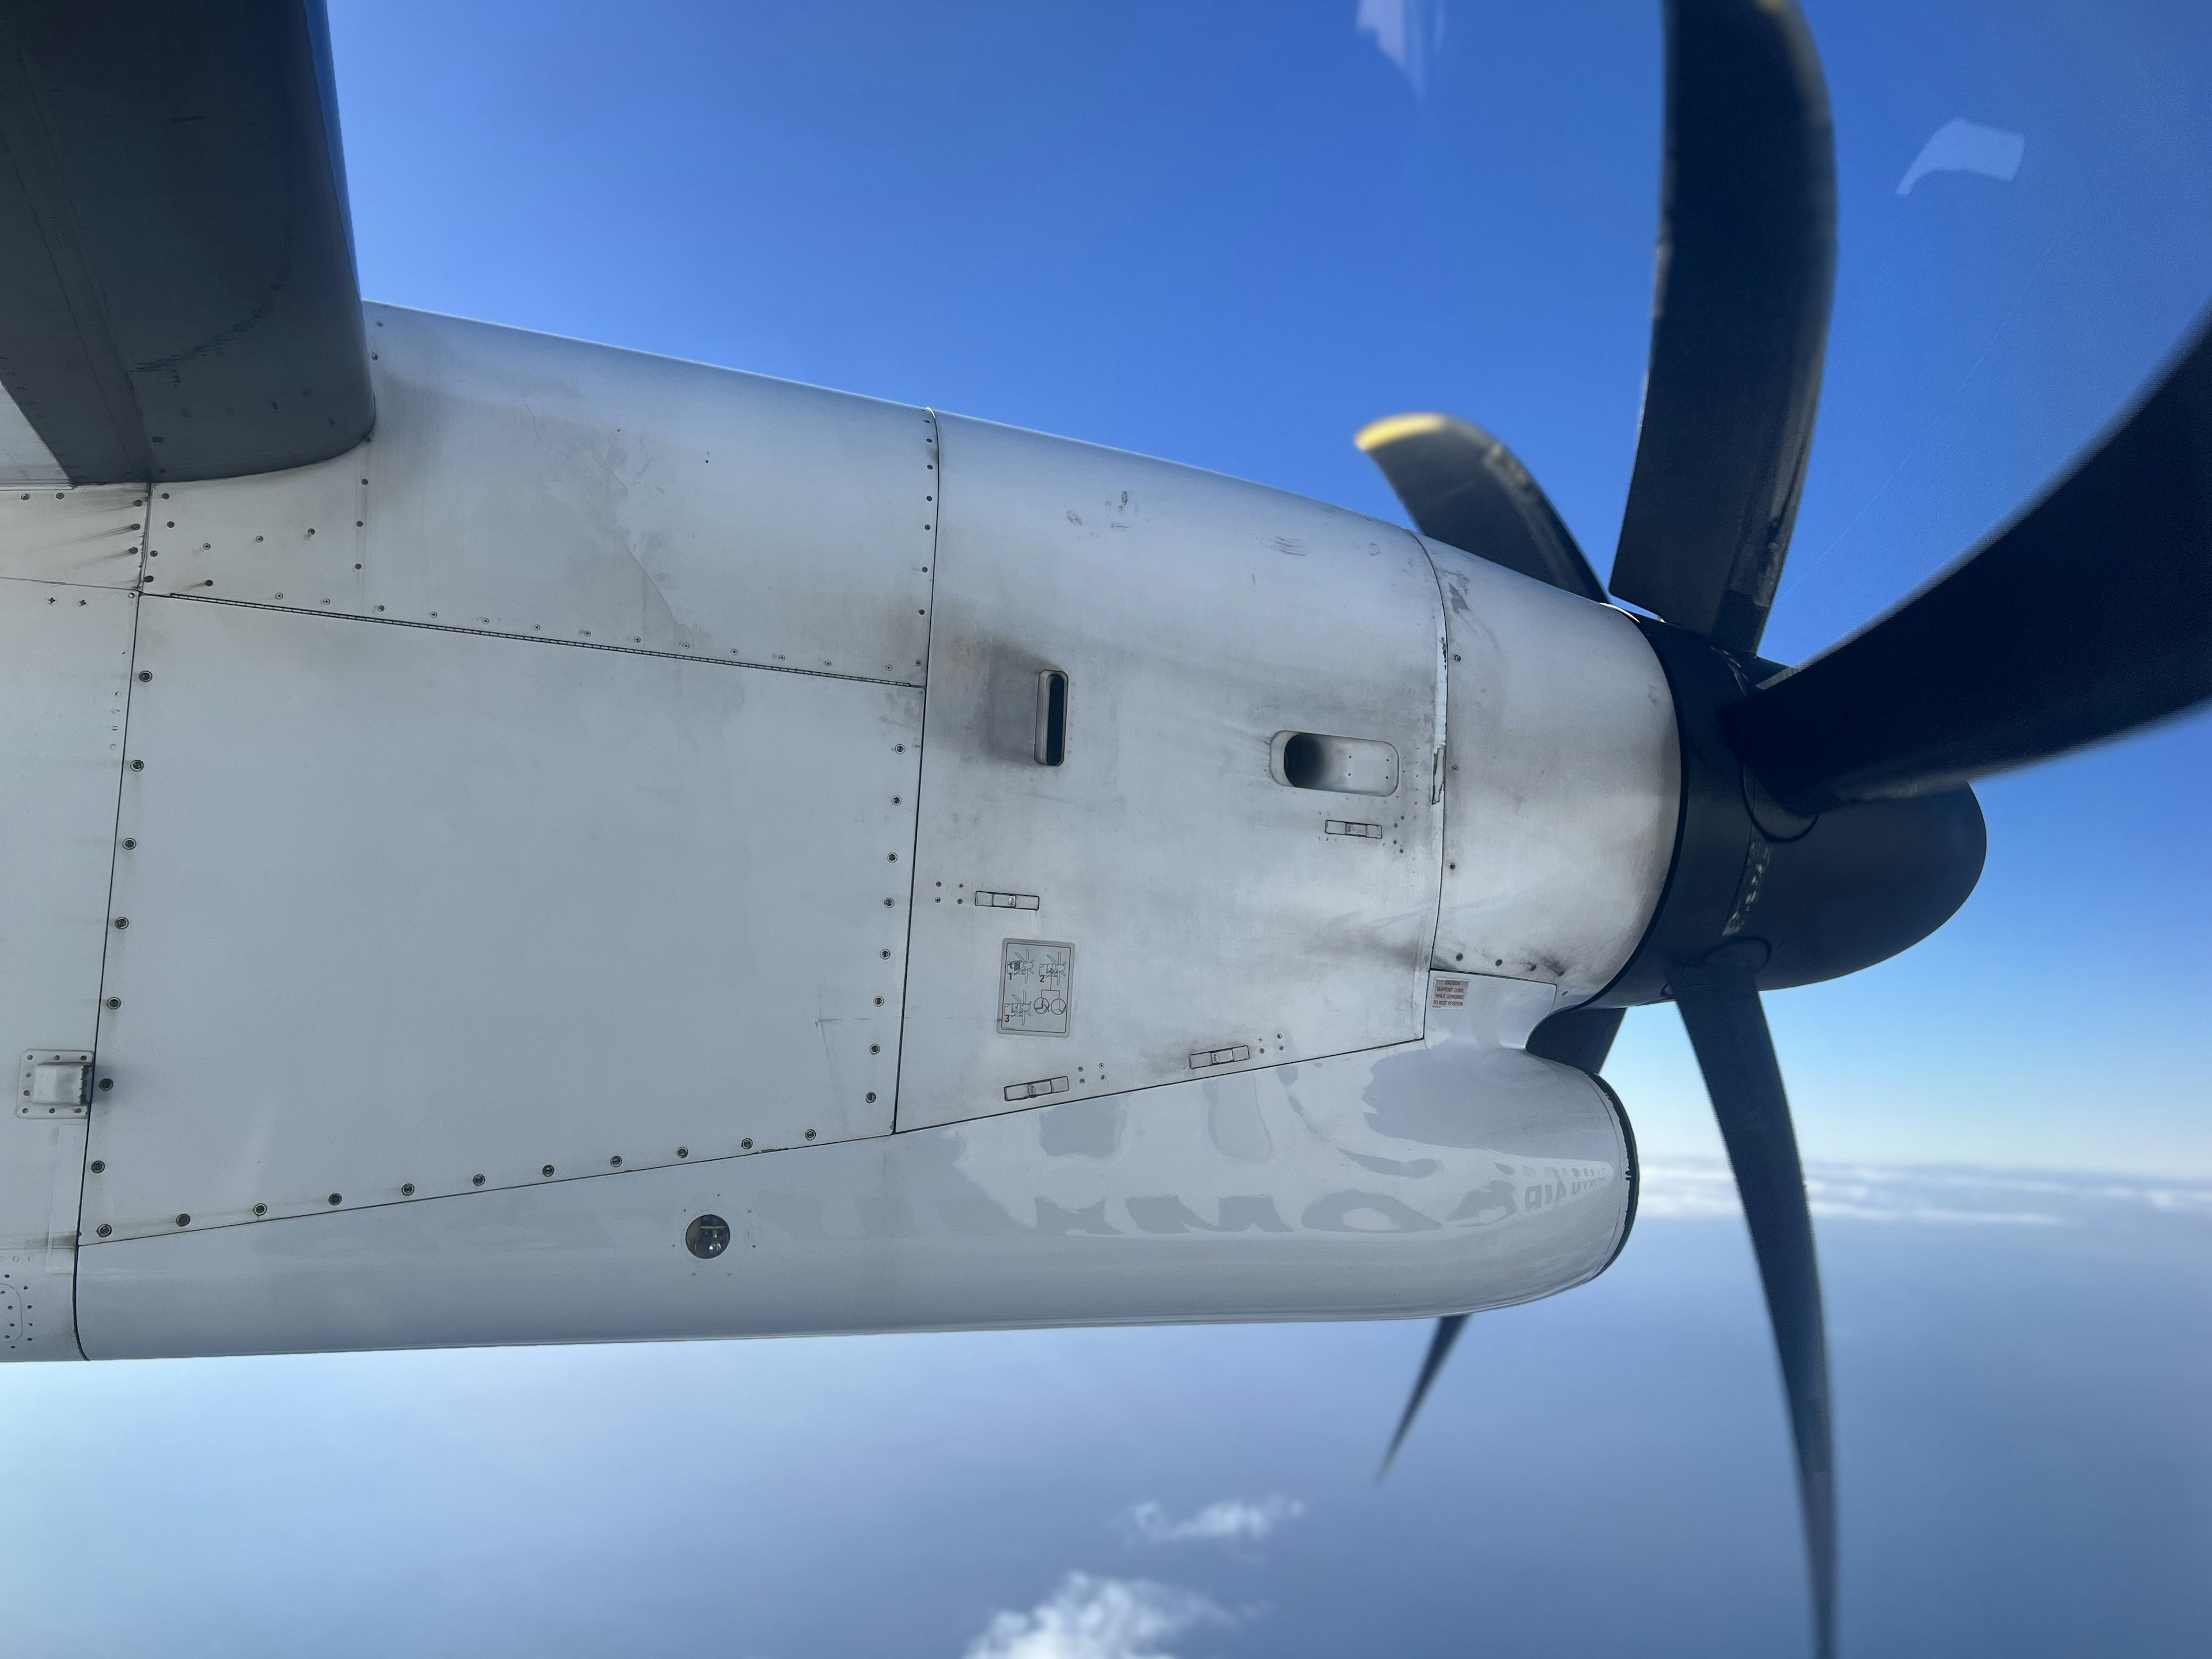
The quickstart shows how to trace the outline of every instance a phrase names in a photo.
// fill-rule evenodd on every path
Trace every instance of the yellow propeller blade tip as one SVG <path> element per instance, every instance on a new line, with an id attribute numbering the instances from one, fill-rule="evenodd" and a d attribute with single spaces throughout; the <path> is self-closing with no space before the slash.
<path id="1" fill-rule="evenodd" d="M 1355 434 L 1355 446 L 1368 453 L 1401 440 L 1435 432 L 1448 424 L 1450 417 L 1437 413 L 1411 413 L 1385 417 L 1370 423 Z"/>

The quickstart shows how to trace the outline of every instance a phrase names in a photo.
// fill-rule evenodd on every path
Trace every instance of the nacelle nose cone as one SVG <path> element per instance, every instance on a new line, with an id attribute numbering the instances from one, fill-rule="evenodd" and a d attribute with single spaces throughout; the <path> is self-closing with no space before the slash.
<path id="1" fill-rule="evenodd" d="M 1702 640 L 1662 623 L 1638 620 L 1668 675 L 1683 757 L 1680 820 L 1664 894 L 1632 962 L 1595 1000 L 1608 1006 L 1632 1006 L 1667 998 L 1672 970 L 1720 954 L 1755 967 L 1759 988 L 1777 989 L 1839 977 L 1898 953 L 1937 928 L 1963 904 L 1980 876 L 1987 848 L 1984 821 L 1973 792 L 1964 787 L 1912 798 L 1855 802 L 1813 817 L 1790 811 L 1763 788 L 1728 744 L 1716 714 L 1743 696 L 1744 667 Z"/>
<path id="2" fill-rule="evenodd" d="M 1972 789 L 1961 787 L 1915 798 L 1856 803 L 1823 814 L 1795 840 L 1765 842 L 1765 866 L 1735 937 L 1763 942 L 1770 953 L 1757 981 L 1762 989 L 1777 989 L 1839 977 L 1895 955 L 1932 933 L 1960 908 L 1978 883 L 1986 854 L 1986 824 Z"/>

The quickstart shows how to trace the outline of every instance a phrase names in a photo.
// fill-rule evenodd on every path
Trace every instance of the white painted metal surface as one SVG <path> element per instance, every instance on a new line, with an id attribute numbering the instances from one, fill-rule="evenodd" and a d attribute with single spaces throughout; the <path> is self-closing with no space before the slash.
<path id="1" fill-rule="evenodd" d="M 91 1051 L 97 1024 L 112 848 L 123 758 L 135 595 L 105 587 L 1 579 L 0 585 L 0 1054 Z M 76 1358 L 70 1293 L 88 1127 L 80 1115 L 0 1113 L 0 1358 Z"/>
<path id="2" fill-rule="evenodd" d="M 1671 854 L 1678 761 L 1663 678 L 1628 620 L 1358 515 L 1165 463 L 775 381 L 374 307 L 380 426 L 371 442 L 323 467 L 208 484 L 1 493 L 0 1051 L 22 1057 L 26 1108 L 0 1121 L 0 1350 L 72 1352 L 70 1272 L 92 1351 L 112 1355 L 1132 1321 L 1417 1315 L 1526 1300 L 1594 1274 L 1620 1241 L 1632 1190 L 1623 1126 L 1600 1086 L 1518 1051 L 1538 1020 L 1604 984 L 1641 935 Z M 88 1133 L 35 1061 L 90 1049 L 97 1057 Z M 707 1261 L 682 1242 L 699 1215 L 723 1215 L 737 1242 Z"/>
<path id="3" fill-rule="evenodd" d="M 145 599 L 124 799 L 108 968 L 100 1068 L 115 1085 L 95 1108 L 86 1225 L 112 1239 L 193 1229 L 452 1193 L 886 1132 L 891 1124 L 921 696 L 913 689 L 173 599 Z"/>
<path id="4" fill-rule="evenodd" d="M 913 1129 L 1014 1109 L 1022 1086 L 1065 1077 L 1068 1097 L 1116 1093 L 1186 1078 L 1193 1053 L 1243 1044 L 1254 1067 L 1417 1037 L 1436 916 L 1442 809 L 1430 799 L 1443 632 L 1437 580 L 1415 538 L 1390 526 L 1255 485 L 1120 453 L 948 416 L 941 419 L 946 481 L 925 749 L 915 922 L 898 1127 Z M 1270 773 L 1279 734 L 1297 730 L 1351 738 L 1421 760 L 1388 796 L 1290 787 Z M 1010 939 L 1073 952 L 1065 1016 L 1005 1017 Z M 1036 684 L 1048 669 L 1070 676 L 1065 764 L 1036 763 Z M 1015 919 L 972 901 L 976 890 L 1035 896 L 1036 911 Z M 1358 819 L 1372 836 L 1329 834 L 1330 820 Z"/>
<path id="5" fill-rule="evenodd" d="M 333 462 L 257 477 L 161 486 L 153 504 L 149 592 L 198 594 L 299 609 L 916 684 L 924 678 L 938 484 L 928 412 L 744 374 L 381 306 L 368 307 L 378 424 L 369 442 Z"/>
<path id="6" fill-rule="evenodd" d="M 88 1353 L 101 1357 L 1176 1321 L 1411 1316 L 1504 1305 L 1565 1289 L 1597 1273 L 1620 1245 L 1632 1201 L 1628 1148 L 1610 1099 L 1583 1074 L 1464 1036 L 1038 1108 L 879 1139 L 102 1246 L 88 1252 L 79 1304 Z M 686 1252 L 685 1229 L 702 1214 L 727 1220 L 731 1248 L 710 1261 Z M 1471 1021 L 1509 1025 L 1520 1017 L 1478 981 Z"/>
<path id="7" fill-rule="evenodd" d="M 141 578 L 147 487 L 133 485 L 0 487 L 0 577 L 118 588 L 137 588 Z"/>
<path id="8" fill-rule="evenodd" d="M 26 419 L 18 405 L 4 389 L 0 389 L 0 486 L 28 483 L 58 487 L 65 485 L 67 476 L 47 447 Z"/>
<path id="9" fill-rule="evenodd" d="M 1657 904 L 1670 866 L 1680 802 L 1680 759 L 1672 700 L 1656 656 L 1630 618 L 1435 542 L 1425 542 L 1444 591 L 1450 657 L 1443 899 L 1435 948 L 1435 965 L 1549 981 L 1559 987 L 1562 1005 L 1582 1001 L 1601 989 L 1630 958 Z"/>

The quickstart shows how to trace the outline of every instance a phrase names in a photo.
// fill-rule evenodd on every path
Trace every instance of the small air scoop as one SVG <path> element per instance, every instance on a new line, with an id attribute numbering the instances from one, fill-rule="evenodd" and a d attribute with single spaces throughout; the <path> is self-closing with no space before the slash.
<path id="1" fill-rule="evenodd" d="M 1388 796 L 1396 792 L 1400 763 L 1395 748 L 1387 742 L 1307 732 L 1285 732 L 1276 734 L 1271 747 L 1270 772 L 1275 781 L 1290 787 L 1371 796 Z"/>

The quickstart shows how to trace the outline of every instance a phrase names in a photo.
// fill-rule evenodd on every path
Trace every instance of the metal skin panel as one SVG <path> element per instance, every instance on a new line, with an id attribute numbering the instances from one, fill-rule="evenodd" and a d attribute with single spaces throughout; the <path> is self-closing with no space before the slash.
<path id="1" fill-rule="evenodd" d="M 1632 1152 L 1605 1091 L 1572 1069 L 1458 1036 L 1024 1110 L 883 1139 L 100 1246 L 88 1252 L 79 1302 L 87 1352 L 100 1358 L 1133 1322 L 1417 1316 L 1507 1305 L 1568 1289 L 1600 1272 L 1620 1246 L 1632 1211 Z M 686 1227 L 701 1215 L 726 1219 L 732 1246 L 712 1261 L 686 1252 Z"/>
<path id="2" fill-rule="evenodd" d="M 931 665 L 908 1013 L 901 1077 L 902 1131 L 1018 1109 L 1031 1091 L 1079 1098 L 1183 1080 L 1201 1056 L 1243 1048 L 1232 1070 L 1376 1047 L 1419 1037 L 1435 925 L 1443 811 L 1431 798 L 1440 719 L 1443 629 L 1437 579 L 1417 539 L 1399 527 L 1216 474 L 977 422 L 940 416 L 946 483 Z M 1388 797 L 1287 787 L 1271 775 L 1271 750 L 1285 731 L 1389 743 L 1400 757 L 1398 787 Z M 1061 1036 L 1000 1018 L 1009 939 L 1073 947 L 1072 993 Z M 1068 674 L 1066 763 L 1039 765 L 1036 732 L 1039 674 Z M 1036 898 L 1018 913 L 971 903 L 977 889 Z"/>
<path id="3" fill-rule="evenodd" d="M 378 420 L 372 439 L 336 460 L 261 477 L 159 486 L 148 562 L 149 590 L 919 684 L 925 676 L 938 477 L 929 412 L 741 373 L 378 305 L 367 307 Z"/>
<path id="4" fill-rule="evenodd" d="M 4 388 L 0 386 L 0 487 L 27 483 L 46 484 L 48 489 L 66 485 L 68 475 Z"/>
<path id="5" fill-rule="evenodd" d="M 1443 894 L 1434 963 L 1555 983 L 1563 1006 L 1586 1000 L 1604 988 L 1630 959 L 1657 904 L 1669 870 L 1680 799 L 1680 758 L 1671 695 L 1655 653 L 1625 612 L 1589 602 L 1437 542 L 1425 543 L 1443 590 L 1450 656 Z"/>
<path id="6" fill-rule="evenodd" d="M 10 1079 L 27 1050 L 92 1048 L 97 1026 L 118 791 L 122 769 L 136 596 L 108 589 L 0 579 L 0 1056 Z M 85 1120 L 24 1117 L 0 1111 L 0 1359 L 78 1358 L 70 1306 L 79 1197 L 85 1167 Z M 12 523 L 0 516 L 0 548 L 11 546 Z"/>
<path id="7" fill-rule="evenodd" d="M 140 583 L 147 490 L 143 485 L 0 487 L 0 577 L 118 588 L 136 588 Z"/>
<path id="8" fill-rule="evenodd" d="M 115 1085 L 95 1105 L 86 1222 L 95 1240 L 216 1228 L 399 1199 L 572 1179 L 591 1172 L 886 1133 L 892 1112 L 921 696 L 906 688 L 181 599 L 145 599 L 123 803 L 107 975 L 100 1069 Z"/>

